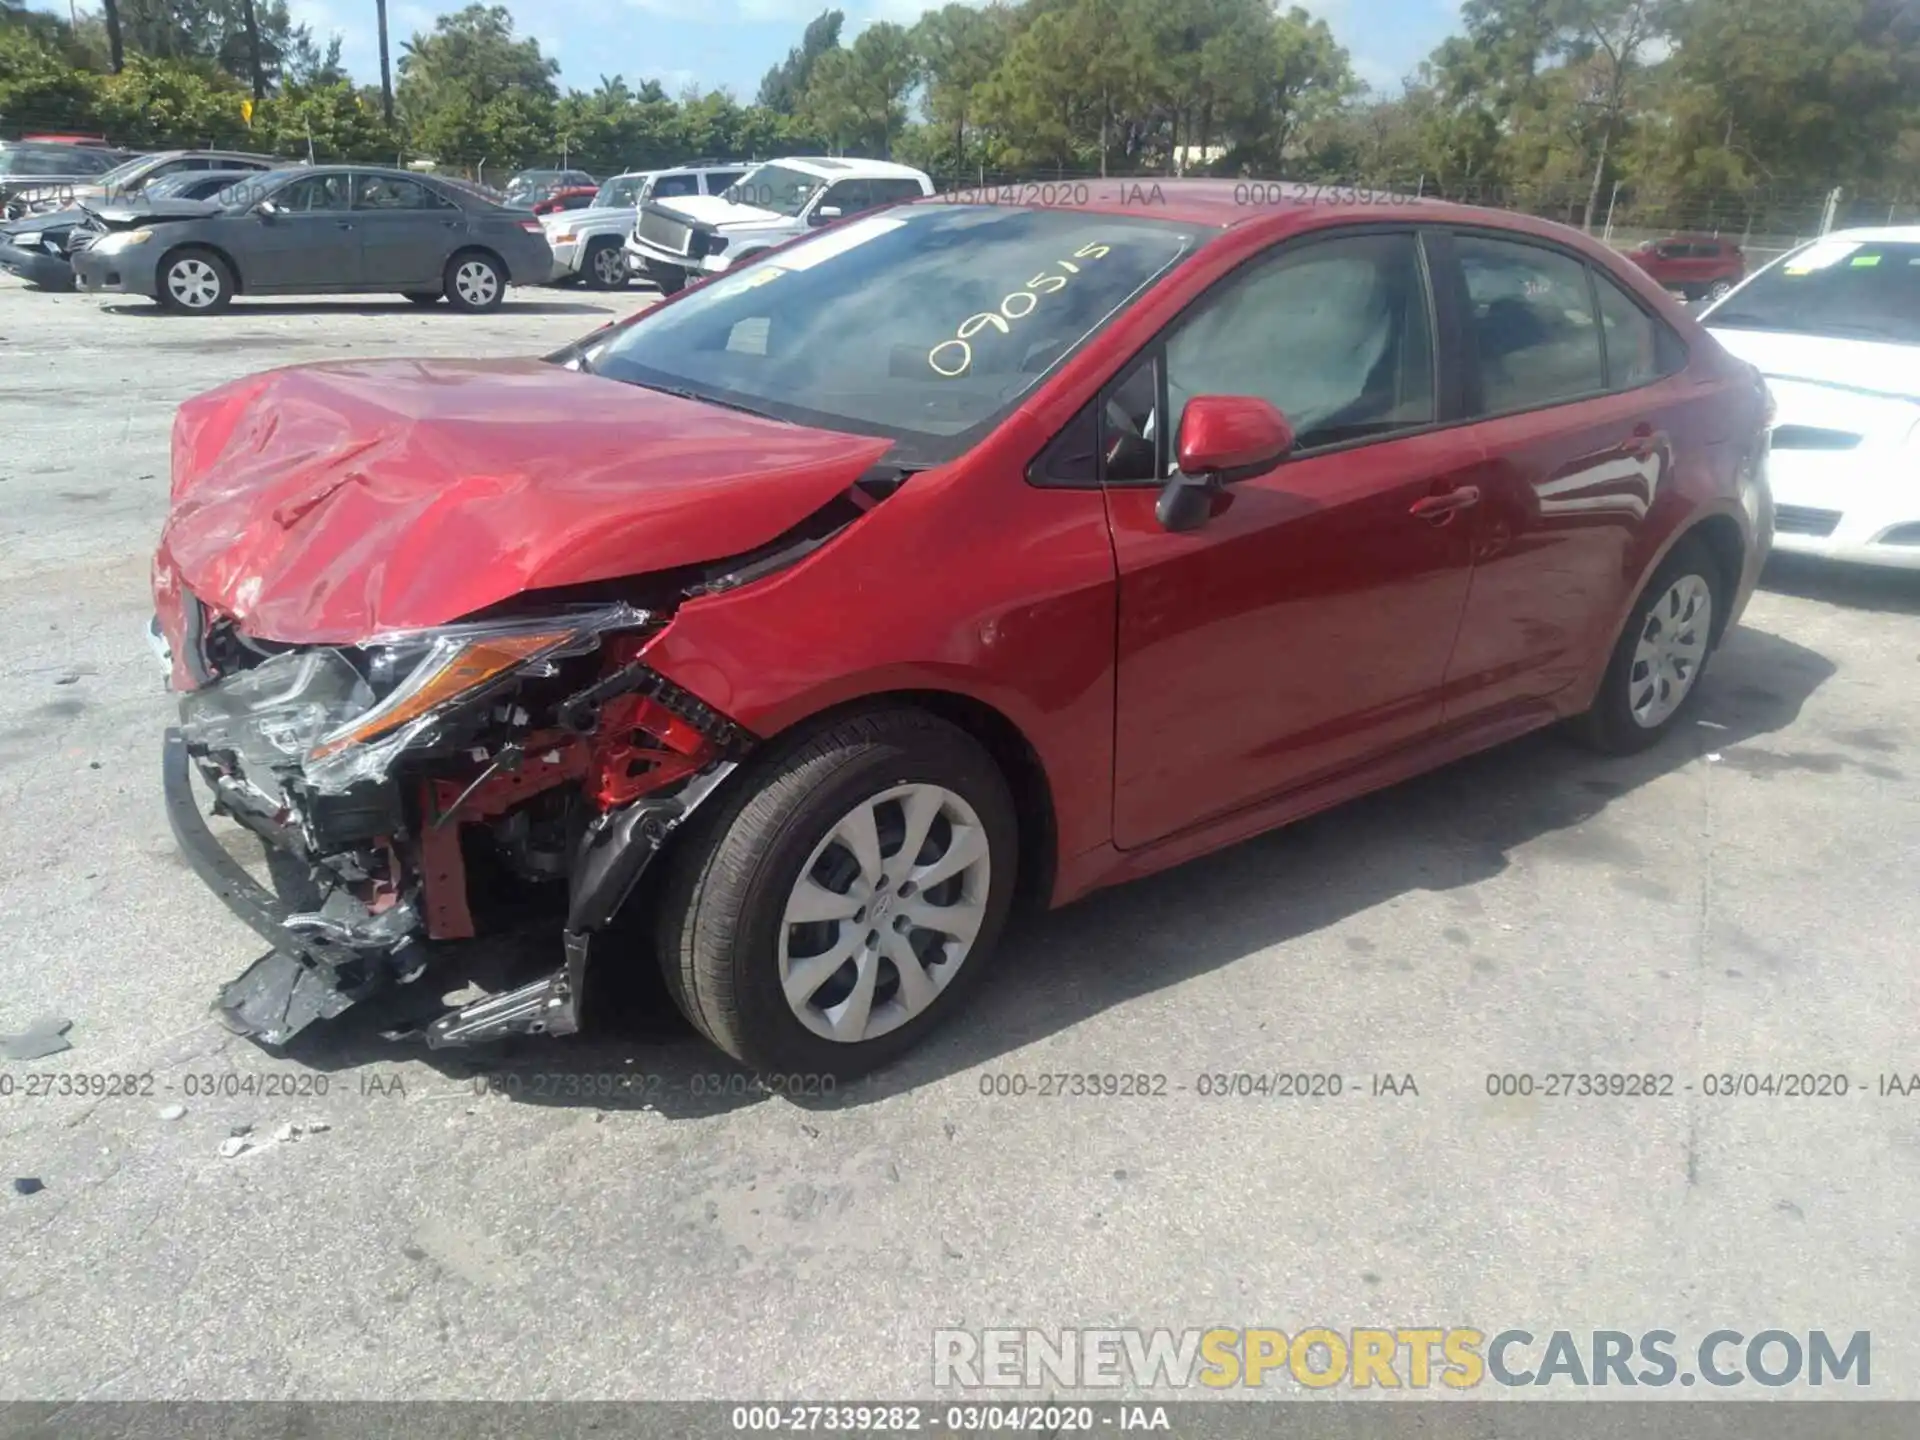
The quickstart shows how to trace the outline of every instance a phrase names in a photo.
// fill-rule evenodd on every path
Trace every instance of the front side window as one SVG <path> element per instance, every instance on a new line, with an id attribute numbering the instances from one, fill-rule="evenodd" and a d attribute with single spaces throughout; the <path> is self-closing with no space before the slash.
<path id="1" fill-rule="evenodd" d="M 897 438 L 900 464 L 933 464 L 963 452 L 1085 340 L 1214 232 L 1147 217 L 940 204 L 865 218 L 793 245 L 701 285 L 671 305 L 643 315 L 587 358 L 591 369 L 611 378 L 737 404 L 796 422 Z"/>
<path id="2" fill-rule="evenodd" d="M 1252 395 L 1267 399 L 1286 416 L 1303 451 L 1433 424 L 1437 417 L 1430 313 L 1417 242 L 1410 233 L 1346 236 L 1290 247 L 1249 267 L 1209 293 L 1170 335 L 1165 348 L 1170 440 L 1177 439 L 1187 400 L 1199 395 Z"/>
<path id="3" fill-rule="evenodd" d="M 660 177 L 655 183 L 650 198 L 657 200 L 675 197 L 695 195 L 699 193 L 698 177 L 693 175 L 669 175 Z"/>
<path id="4" fill-rule="evenodd" d="M 1604 391 L 1607 387 L 1601 343 L 1586 264 L 1572 257 L 1540 246 L 1470 235 L 1456 236 L 1455 248 L 1465 279 L 1482 414 L 1499 414 L 1538 407 Z"/>
<path id="5" fill-rule="evenodd" d="M 816 215 L 829 208 L 837 209 L 840 216 L 850 215 L 873 207 L 872 183 L 865 179 L 851 179 L 838 182 L 830 186 L 822 197 Z"/>
<path id="6" fill-rule="evenodd" d="M 1920 242 L 1861 242 L 1831 239 L 1818 241 L 1787 256 L 1760 273 L 1704 319 L 1708 327 L 1724 327 L 1920 345 Z"/>
<path id="7" fill-rule="evenodd" d="M 344 211 L 350 208 L 350 183 L 345 174 L 307 176 L 281 188 L 271 197 L 280 208 L 294 212 Z"/>

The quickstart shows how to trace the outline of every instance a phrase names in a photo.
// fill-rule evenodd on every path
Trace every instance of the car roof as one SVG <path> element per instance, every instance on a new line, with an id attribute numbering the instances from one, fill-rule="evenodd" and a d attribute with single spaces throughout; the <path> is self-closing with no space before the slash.
<path id="1" fill-rule="evenodd" d="M 854 157 L 784 156 L 757 163 L 776 164 L 809 172 L 823 178 L 835 179 L 858 176 L 920 179 L 924 173 L 916 168 L 892 162 Z"/>
<path id="2" fill-rule="evenodd" d="M 1555 241 L 1589 241 L 1578 229 L 1516 212 L 1340 185 L 1289 181 L 1131 177 L 1088 181 L 1037 182 L 979 189 L 963 185 L 913 204 L 968 203 L 970 196 L 992 196 L 994 203 L 1019 205 L 1023 194 L 1030 194 L 1034 208 L 1064 209 L 1094 213 L 1138 215 L 1230 229 L 1281 215 L 1299 219 L 1320 215 L 1346 221 L 1391 220 L 1483 226 Z"/>

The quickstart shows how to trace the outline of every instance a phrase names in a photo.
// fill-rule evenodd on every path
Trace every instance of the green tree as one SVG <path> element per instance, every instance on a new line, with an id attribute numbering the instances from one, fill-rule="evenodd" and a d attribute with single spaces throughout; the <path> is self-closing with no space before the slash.
<path id="1" fill-rule="evenodd" d="M 817 16 L 805 28 L 800 45 L 790 50 L 785 60 L 770 69 L 762 80 L 756 100 L 757 105 L 788 116 L 796 114 L 809 87 L 814 68 L 821 56 L 838 49 L 845 14 L 837 9 L 828 9 Z"/>
<path id="2" fill-rule="evenodd" d="M 981 114 L 980 98 L 983 88 L 1003 60 L 1014 29 L 1014 11 L 999 2 L 982 9 L 955 2 L 925 14 L 910 32 L 919 76 L 925 88 L 925 105 L 930 121 L 951 135 L 951 149 L 945 157 L 956 170 L 965 170 L 968 156 L 967 132 Z M 936 163 L 934 150 L 916 142 L 913 147 L 926 164 Z"/>
<path id="3" fill-rule="evenodd" d="M 877 22 L 863 29 L 850 48 L 829 50 L 818 58 L 801 104 L 800 117 L 815 128 L 839 150 L 873 150 L 883 159 L 891 155 L 893 138 L 906 121 L 905 99 L 914 82 L 918 64 L 909 32 L 897 23 Z"/>
<path id="4" fill-rule="evenodd" d="M 402 45 L 396 100 L 410 144 L 444 163 L 485 164 L 491 168 L 515 168 L 529 160 L 553 155 L 557 62 L 542 54 L 537 39 L 516 37 L 510 12 L 504 6 L 474 5 L 438 19 L 432 32 L 416 35 Z"/>

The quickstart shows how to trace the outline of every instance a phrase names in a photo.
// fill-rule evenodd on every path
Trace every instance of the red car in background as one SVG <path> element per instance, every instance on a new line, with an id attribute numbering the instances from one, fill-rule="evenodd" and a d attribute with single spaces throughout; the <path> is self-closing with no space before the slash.
<path id="1" fill-rule="evenodd" d="M 809 233 L 541 360 L 362 360 L 273 370 L 188 401 L 174 427 L 171 511 L 153 568 L 158 636 L 182 702 L 164 750 L 168 809 L 188 862 L 274 948 L 221 995 L 226 1023 L 269 1043 L 470 952 L 469 936 L 547 923 L 530 978 L 430 1021 L 432 1046 L 575 1030 L 594 966 L 657 964 L 692 1024 L 740 1062 L 778 1075 L 856 1075 L 912 1047 L 980 981 L 1016 897 L 1051 906 L 1165 868 L 1561 719 L 1606 751 L 1637 751 L 1673 730 L 1754 587 L 1771 537 L 1765 385 L 1631 265 L 1575 231 L 1507 213 L 1338 193 L 1255 207 L 1228 181 L 1093 185 L 1083 205 L 1035 208 L 946 197 L 865 214 Z M 193 776 L 275 856 L 276 895 L 249 878 L 209 830 Z"/>
<path id="2" fill-rule="evenodd" d="M 1745 276 L 1746 261 L 1741 248 L 1728 239 L 1701 235 L 1678 235 L 1649 241 L 1629 252 L 1629 258 L 1663 287 L 1680 292 L 1687 300 L 1718 299 L 1732 290 Z"/>
<path id="3" fill-rule="evenodd" d="M 539 215 L 590 208 L 599 192 L 597 186 L 562 187 L 532 205 L 532 210 Z"/>

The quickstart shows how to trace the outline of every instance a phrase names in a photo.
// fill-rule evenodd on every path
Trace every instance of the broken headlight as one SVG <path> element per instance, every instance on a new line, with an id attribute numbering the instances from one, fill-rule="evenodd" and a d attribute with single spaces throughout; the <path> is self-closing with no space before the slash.
<path id="1" fill-rule="evenodd" d="M 381 779 L 402 752 L 435 743 L 447 718 L 490 698 L 525 677 L 552 674 L 555 661 L 595 649 L 603 633 L 646 626 L 648 614 L 623 604 L 586 611 L 506 621 L 467 623 L 379 637 L 359 649 L 360 664 L 339 648 L 288 651 L 183 699 L 183 735 L 190 746 L 235 752 L 252 768 L 297 769 L 315 791 L 339 795 L 361 782 Z"/>

